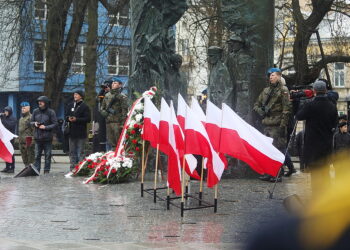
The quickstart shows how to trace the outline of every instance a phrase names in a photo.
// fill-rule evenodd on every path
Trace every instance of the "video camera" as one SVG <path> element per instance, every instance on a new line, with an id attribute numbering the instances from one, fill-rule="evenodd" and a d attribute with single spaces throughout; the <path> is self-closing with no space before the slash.
<path id="1" fill-rule="evenodd" d="M 290 98 L 293 99 L 302 99 L 300 98 L 308 99 L 312 98 L 314 95 L 312 88 L 312 86 L 306 85 L 299 85 L 297 86 L 292 86 L 290 89 Z"/>

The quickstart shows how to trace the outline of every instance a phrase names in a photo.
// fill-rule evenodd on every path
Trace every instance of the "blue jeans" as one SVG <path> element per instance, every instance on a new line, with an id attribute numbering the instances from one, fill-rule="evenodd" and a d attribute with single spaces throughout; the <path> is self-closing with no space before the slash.
<path id="1" fill-rule="evenodd" d="M 84 138 L 69 138 L 69 148 L 70 164 L 70 168 L 71 170 L 77 165 L 79 161 L 83 160 L 84 156 L 84 147 L 86 139 Z"/>
<path id="2" fill-rule="evenodd" d="M 50 171 L 51 163 L 52 144 L 52 141 L 36 141 L 35 144 L 35 161 L 34 165 L 39 172 L 40 172 L 41 166 L 41 159 L 42 151 L 44 151 L 45 160 L 44 171 Z"/>

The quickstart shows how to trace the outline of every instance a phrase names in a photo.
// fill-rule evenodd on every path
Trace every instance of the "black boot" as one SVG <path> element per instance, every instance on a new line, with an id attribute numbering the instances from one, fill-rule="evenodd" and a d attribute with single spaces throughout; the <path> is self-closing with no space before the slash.
<path id="1" fill-rule="evenodd" d="M 4 168 L 4 169 L 0 171 L 0 172 L 7 173 L 9 170 L 9 168 Z"/>
<path id="2" fill-rule="evenodd" d="M 269 175 L 265 174 L 265 175 L 259 177 L 260 180 L 266 181 L 270 181 L 271 178 L 273 178 Z"/>
<path id="3" fill-rule="evenodd" d="M 9 168 L 6 173 L 14 173 L 14 168 Z"/>
<path id="4" fill-rule="evenodd" d="M 277 182 L 282 182 L 282 177 L 276 177 L 278 178 L 272 177 L 272 179 L 271 177 L 269 181 L 272 182 L 276 182 L 277 179 Z"/>
<path id="5" fill-rule="evenodd" d="M 293 167 L 294 168 L 290 168 L 286 174 L 283 176 L 288 177 L 289 177 L 294 173 L 296 173 L 296 169 Z"/>
<path id="6" fill-rule="evenodd" d="M 49 174 L 50 171 L 48 170 L 44 170 L 44 174 Z"/>

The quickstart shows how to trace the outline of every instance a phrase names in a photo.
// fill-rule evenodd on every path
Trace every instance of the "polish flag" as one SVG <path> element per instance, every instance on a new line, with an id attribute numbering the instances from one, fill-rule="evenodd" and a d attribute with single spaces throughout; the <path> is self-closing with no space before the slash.
<path id="1" fill-rule="evenodd" d="M 272 139 L 262 134 L 257 130 L 237 115 L 230 107 L 223 103 L 222 110 L 222 128 L 221 135 L 220 152 L 230 155 L 245 162 L 254 170 L 260 174 L 268 174 L 273 176 L 277 176 L 279 170 L 285 160 L 285 156 L 276 148 L 272 144 Z"/>
<path id="2" fill-rule="evenodd" d="M 198 117 L 203 124 L 205 125 L 206 121 L 206 116 L 202 108 L 199 103 L 195 97 L 192 97 L 191 106 L 191 108 Z"/>
<path id="3" fill-rule="evenodd" d="M 185 132 L 185 136 L 186 140 L 185 151 L 186 154 L 194 154 L 201 155 L 206 158 L 208 158 L 208 174 L 207 183 L 208 187 L 212 187 L 216 185 L 220 180 L 225 167 L 225 165 L 218 154 L 216 153 L 211 144 L 209 137 L 203 124 L 200 119 L 195 112 L 191 109 L 187 109 L 186 117 Z"/>
<path id="4" fill-rule="evenodd" d="M 192 155 L 191 154 L 185 155 L 185 143 L 183 130 L 181 128 L 177 119 L 175 111 L 173 105 L 172 101 L 170 106 L 171 110 L 171 117 L 174 130 L 175 137 L 176 143 L 176 147 L 179 153 L 181 164 L 183 161 L 183 157 L 185 157 L 186 161 L 185 168 L 185 172 L 190 176 L 194 178 L 199 180 L 200 178 L 196 170 L 197 164 L 197 159 Z"/>
<path id="5" fill-rule="evenodd" d="M 178 94 L 177 118 L 178 121 L 182 130 L 184 131 L 185 127 L 185 123 L 186 111 L 188 107 L 188 106 L 186 102 L 181 95 L 182 94 Z"/>
<path id="6" fill-rule="evenodd" d="M 160 113 L 149 97 L 145 97 L 144 100 L 144 121 L 142 139 L 150 142 L 151 146 L 156 149 L 158 143 L 159 135 L 159 131 Z"/>
<path id="7" fill-rule="evenodd" d="M 228 164 L 227 160 L 224 154 L 220 153 L 219 149 L 221 134 L 222 111 L 218 107 L 208 100 L 207 99 L 206 116 L 206 120 L 205 127 L 209 137 L 211 143 L 215 151 L 218 152 L 221 159 L 224 163 L 225 165 L 225 169 L 227 168 Z"/>
<path id="8" fill-rule="evenodd" d="M 173 189 L 177 196 L 181 194 L 181 165 L 179 153 L 177 149 L 174 128 L 172 121 L 172 117 L 171 109 L 163 98 L 161 100 L 160 125 L 159 123 L 159 149 L 168 156 L 168 183 L 169 187 Z"/>
<path id="9" fill-rule="evenodd" d="M 13 134 L 3 126 L 3 125 L 0 119 L 0 158 L 2 158 L 5 162 L 10 163 L 12 163 L 12 157 L 14 153 L 14 149 L 12 143 L 11 145 L 11 141 L 12 139 L 17 137 L 17 136 Z"/>

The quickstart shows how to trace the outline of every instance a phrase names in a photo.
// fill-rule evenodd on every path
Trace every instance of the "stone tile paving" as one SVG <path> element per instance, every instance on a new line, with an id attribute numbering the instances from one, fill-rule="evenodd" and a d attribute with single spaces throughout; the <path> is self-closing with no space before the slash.
<path id="1" fill-rule="evenodd" d="M 267 199 L 267 189 L 272 184 L 254 179 L 226 179 L 221 182 L 219 189 L 219 200 L 218 213 L 214 214 L 212 209 L 186 211 L 184 218 L 180 218 L 180 210 L 174 207 L 167 211 L 164 202 L 159 201 L 154 205 L 152 196 L 145 194 L 144 198 L 140 198 L 140 183 L 135 181 L 127 184 L 109 185 L 82 184 L 83 178 L 65 178 L 64 174 L 68 169 L 68 165 L 64 163 L 54 163 L 50 174 L 37 177 L 15 178 L 8 174 L 1 174 L 0 187 L 0 249 L 141 249 L 156 248 L 179 249 L 241 249 L 251 232 L 263 224 L 270 222 L 271 218 L 276 218 L 287 215 L 282 204 L 282 199 L 293 193 L 297 193 L 306 198 L 309 191 L 308 174 L 293 175 L 290 179 L 284 177 L 284 182 L 278 185 L 274 199 Z M 213 191 L 206 188 L 204 194 L 207 200 L 212 201 L 213 197 Z M 198 182 L 192 182 L 190 188 L 192 194 L 198 190 Z M 153 187 L 150 174 L 145 186 Z M 197 201 L 190 198 L 187 205 L 196 205 Z M 23 165 L 17 164 L 16 172 L 22 169 Z M 166 190 L 160 192 L 165 196 Z M 1 170 L 4 164 L 0 163 Z"/>

